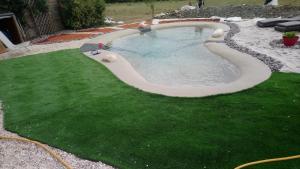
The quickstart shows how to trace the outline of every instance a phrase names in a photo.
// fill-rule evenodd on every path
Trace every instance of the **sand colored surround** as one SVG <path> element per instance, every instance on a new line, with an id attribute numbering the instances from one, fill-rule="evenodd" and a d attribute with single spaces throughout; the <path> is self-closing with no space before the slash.
<path id="1" fill-rule="evenodd" d="M 151 83 L 144 79 L 131 65 L 127 60 L 118 54 L 114 53 L 118 58 L 115 62 L 109 63 L 101 61 L 103 57 L 111 52 L 103 50 L 101 54 L 94 56 L 87 52 L 83 54 L 103 64 L 115 75 L 121 80 L 131 86 L 147 92 L 177 97 L 200 97 L 221 94 L 232 93 L 250 88 L 266 80 L 270 77 L 271 73 L 270 69 L 265 64 L 249 55 L 240 52 L 230 48 L 225 43 L 219 43 L 224 41 L 224 36 L 219 38 L 209 38 L 207 43 L 205 43 L 206 47 L 212 52 L 228 60 L 239 68 L 240 72 L 240 77 L 231 83 L 216 85 L 218 86 L 201 86 L 193 87 L 189 86 L 173 87 Z M 181 22 L 179 23 L 171 23 L 159 25 L 153 25 L 151 29 L 161 29 L 186 26 L 196 26 L 209 27 L 214 29 L 221 28 L 226 32 L 230 29 L 226 24 L 211 22 Z M 139 33 L 139 31 L 135 29 L 128 29 L 104 35 L 91 40 L 89 43 L 94 43 L 96 44 L 100 42 L 105 44 L 124 36 Z"/>

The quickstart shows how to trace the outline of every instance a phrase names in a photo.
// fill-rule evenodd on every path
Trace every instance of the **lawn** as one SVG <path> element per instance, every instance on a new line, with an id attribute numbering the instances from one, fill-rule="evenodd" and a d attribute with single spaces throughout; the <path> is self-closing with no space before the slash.
<path id="1" fill-rule="evenodd" d="M 240 164 L 261 159 L 299 154 L 300 150 L 300 75 L 291 73 L 274 73 L 269 80 L 251 89 L 233 94 L 201 98 L 177 98 L 145 93 L 129 86 L 120 81 L 108 70 L 102 65 L 86 57 L 76 49 L 24 57 L 10 60 L 0 61 L 0 98 L 3 102 L 5 114 L 4 119 L 6 129 L 59 148 L 75 154 L 80 157 L 92 160 L 99 160 L 122 169 L 197 169 L 201 168 L 214 169 L 231 169 Z M 286 162 L 269 164 L 252 167 L 252 169 L 298 169 L 300 165 L 300 159 Z"/>
<path id="2" fill-rule="evenodd" d="M 149 5 L 147 5 L 143 2 L 132 2 L 128 3 L 119 3 L 107 4 L 106 7 L 105 15 L 113 18 L 117 20 L 121 20 L 126 22 L 130 22 L 141 21 L 145 19 L 150 19 L 151 17 L 151 11 Z M 154 2 L 155 10 L 156 14 L 167 11 L 178 9 L 184 5 L 186 5 L 190 2 L 195 5 L 198 2 L 194 0 L 171 0 L 169 1 L 158 1 Z M 216 0 L 205 0 L 206 7 L 207 6 L 213 6 L 236 5 L 247 4 L 252 5 L 262 5 L 264 2 L 264 0 L 222 0 L 224 1 Z M 300 1 L 298 0 L 279 0 L 280 5 L 300 5 Z"/>

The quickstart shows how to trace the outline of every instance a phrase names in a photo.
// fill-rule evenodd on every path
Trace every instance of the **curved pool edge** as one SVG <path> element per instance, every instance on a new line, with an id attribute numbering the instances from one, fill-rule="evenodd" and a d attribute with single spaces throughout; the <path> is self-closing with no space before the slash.
<path id="1" fill-rule="evenodd" d="M 240 77 L 231 83 L 216 85 L 218 86 L 196 86 L 198 87 L 187 86 L 173 87 L 151 83 L 144 79 L 131 65 L 125 58 L 118 54 L 114 53 L 119 58 L 114 62 L 109 63 L 101 61 L 103 57 L 111 52 L 103 50 L 101 54 L 94 56 L 87 52 L 83 53 L 87 56 L 99 62 L 105 66 L 118 78 L 127 84 L 146 92 L 175 97 L 200 97 L 232 93 L 248 89 L 268 79 L 271 75 L 271 71 L 267 65 L 255 58 L 251 56 L 230 48 L 224 43 L 219 43 L 224 41 L 224 36 L 219 38 L 210 38 L 205 45 L 210 51 L 228 60 L 239 68 L 240 72 Z M 162 29 L 175 27 L 192 26 L 205 26 L 217 29 L 218 28 L 222 28 L 226 32 L 230 29 L 227 25 L 219 23 L 207 22 L 186 22 L 182 23 L 172 23 L 152 26 L 152 29 Z M 139 33 L 139 31 L 135 29 L 128 29 L 104 35 L 91 40 L 89 43 L 93 43 L 96 44 L 100 42 L 105 44 L 110 42 L 115 39 L 132 34 Z"/>

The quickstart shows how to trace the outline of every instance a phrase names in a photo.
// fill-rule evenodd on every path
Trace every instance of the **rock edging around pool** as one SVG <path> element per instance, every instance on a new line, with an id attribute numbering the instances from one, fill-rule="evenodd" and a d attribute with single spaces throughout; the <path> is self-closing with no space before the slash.
<path id="1" fill-rule="evenodd" d="M 102 50 L 100 55 L 93 55 L 89 52 L 84 52 L 84 54 L 90 58 L 99 62 L 105 66 L 118 78 L 127 84 L 146 92 L 176 97 L 200 97 L 221 94 L 232 93 L 250 88 L 264 81 L 270 77 L 272 71 L 264 63 L 253 57 L 244 53 L 242 53 L 229 47 L 224 43 L 222 43 L 226 34 L 222 37 L 218 38 L 209 38 L 207 43 L 204 44 L 210 51 L 228 60 L 239 68 L 240 74 L 239 78 L 229 83 L 212 86 L 199 86 L 195 87 L 191 86 L 170 87 L 170 86 L 154 84 L 149 82 L 142 77 L 131 65 L 125 58 L 115 53 L 113 53 L 118 58 L 116 61 L 109 63 L 101 61 L 103 58 L 113 52 Z M 228 32 L 230 28 L 226 25 L 221 23 L 207 22 L 186 22 L 182 23 L 171 23 L 151 26 L 153 30 L 177 27 L 192 26 L 210 27 L 214 29 L 221 28 L 226 32 Z M 97 44 L 100 42 L 106 44 L 118 38 L 133 34 L 139 33 L 139 31 L 135 29 L 128 29 L 104 35 L 91 40 L 88 44 Z"/>
<path id="2" fill-rule="evenodd" d="M 279 61 L 271 57 L 261 53 L 257 52 L 254 51 L 248 48 L 237 44 L 232 38 L 235 34 L 239 33 L 240 31 L 239 27 L 236 24 L 232 23 L 228 23 L 230 22 L 226 23 L 230 28 L 230 30 L 227 34 L 224 39 L 226 44 L 231 48 L 235 49 L 239 51 L 250 55 L 260 60 L 266 64 L 267 65 L 268 65 L 272 72 L 275 72 L 280 71 L 280 70 L 283 66 L 283 64 Z"/>

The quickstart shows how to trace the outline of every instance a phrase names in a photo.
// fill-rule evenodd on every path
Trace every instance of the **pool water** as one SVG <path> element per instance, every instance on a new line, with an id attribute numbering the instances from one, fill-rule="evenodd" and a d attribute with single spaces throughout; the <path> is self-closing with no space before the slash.
<path id="1" fill-rule="evenodd" d="M 210 52 L 204 45 L 204 41 L 213 33 L 213 29 L 197 27 L 180 27 L 176 28 L 164 29 L 158 30 L 154 30 L 141 35 L 137 34 L 126 36 L 113 41 L 109 50 L 117 53 L 123 56 L 133 67 L 136 71 L 148 81 L 155 84 L 174 86 L 213 86 L 222 83 L 228 83 L 233 81 L 238 78 L 239 74 L 238 68 L 225 59 Z"/>

